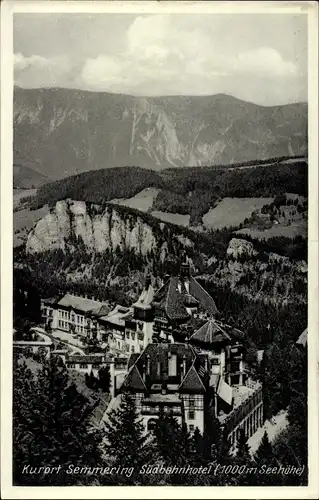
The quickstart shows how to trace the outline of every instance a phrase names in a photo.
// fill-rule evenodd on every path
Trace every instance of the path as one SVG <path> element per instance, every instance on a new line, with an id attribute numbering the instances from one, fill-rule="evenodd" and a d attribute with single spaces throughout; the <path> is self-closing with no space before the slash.
<path id="1" fill-rule="evenodd" d="M 277 436 L 288 426 L 287 411 L 283 410 L 269 420 L 265 421 L 263 426 L 257 430 L 258 431 L 249 438 L 248 443 L 250 450 L 251 454 L 254 454 L 258 448 L 263 436 L 266 430 L 270 441 L 270 442 L 274 441 Z"/>

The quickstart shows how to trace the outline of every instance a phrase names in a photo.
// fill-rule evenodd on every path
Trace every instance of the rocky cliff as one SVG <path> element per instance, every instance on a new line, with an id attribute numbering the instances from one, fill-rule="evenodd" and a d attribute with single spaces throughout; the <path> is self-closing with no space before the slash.
<path id="1" fill-rule="evenodd" d="M 262 107 L 225 95 L 207 96 L 139 97 L 64 89 L 15 89 L 14 95 L 14 163 L 21 166 L 27 157 L 28 167 L 51 179 L 57 179 L 81 172 L 115 166 L 139 166 L 158 169 L 166 167 L 195 166 L 223 164 L 288 155 L 304 154 L 307 150 L 307 104 L 299 104 L 271 107 Z"/>
<path id="2" fill-rule="evenodd" d="M 118 249 L 122 251 L 130 250 L 144 256 L 150 252 L 156 250 L 160 252 L 162 259 L 165 259 L 167 244 L 161 236 L 163 224 L 155 221 L 150 225 L 137 214 L 124 212 L 119 209 L 108 205 L 104 207 L 79 201 L 67 200 L 57 201 L 55 208 L 43 218 L 39 220 L 28 236 L 26 247 L 28 253 L 36 253 L 58 249 L 64 250 L 66 246 L 70 248 L 81 245 L 89 252 L 95 252 L 99 253 L 109 249 L 114 252 Z M 181 240 L 181 235 L 176 235 L 175 242 L 184 246 L 192 244 L 185 238 Z"/>

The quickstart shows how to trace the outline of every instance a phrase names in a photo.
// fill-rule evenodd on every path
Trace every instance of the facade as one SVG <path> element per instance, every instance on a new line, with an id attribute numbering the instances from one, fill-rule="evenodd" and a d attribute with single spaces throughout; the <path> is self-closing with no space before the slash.
<path id="1" fill-rule="evenodd" d="M 98 321 L 100 317 L 105 316 L 109 311 L 107 305 L 95 300 L 84 297 L 71 294 L 65 294 L 62 298 L 54 299 L 47 299 L 42 301 L 42 316 L 44 324 L 48 327 L 49 325 L 52 329 L 62 331 L 76 335 L 94 337 L 102 337 L 104 332 L 103 329 L 103 323 Z"/>
<path id="2" fill-rule="evenodd" d="M 100 353 L 92 355 L 81 355 L 75 354 L 71 355 L 65 354 L 65 351 L 53 351 L 52 354 L 59 355 L 63 360 L 66 366 L 70 370 L 74 370 L 78 372 L 90 374 L 92 372 L 95 377 L 98 378 L 98 373 L 100 369 L 109 366 L 110 374 L 110 393 L 113 398 L 116 391 L 122 384 L 127 373 L 128 357 L 119 357 L 107 354 Z"/>
<path id="3" fill-rule="evenodd" d="M 244 364 L 243 356 L 244 352 L 244 347 L 243 343 L 244 335 L 241 331 L 215 319 L 211 319 L 206 322 L 196 331 L 189 337 L 189 342 L 197 348 L 200 352 L 207 353 L 211 366 L 211 377 L 216 382 L 220 378 L 224 379 L 229 385 L 244 385 L 247 375 Z"/>
<path id="4" fill-rule="evenodd" d="M 46 299 L 42 301 L 42 316 L 45 326 L 57 330 L 85 338 L 95 339 L 106 346 L 108 350 L 118 354 L 122 353 L 128 356 L 132 353 L 140 353 L 152 339 L 153 333 L 153 321 L 154 317 L 152 304 L 154 293 L 150 279 L 147 279 L 143 290 L 138 300 L 130 308 L 118 305 L 111 311 L 108 305 L 90 298 L 69 294 L 65 294 L 62 298 L 54 299 Z"/>
<path id="5" fill-rule="evenodd" d="M 233 410 L 228 414 L 220 413 L 218 417 L 222 427 L 225 431 L 231 444 L 231 451 L 235 452 L 240 433 L 240 429 L 244 430 L 245 435 L 249 438 L 263 425 L 264 421 L 263 408 L 262 387 L 260 383 L 251 380 L 247 380 L 244 386 L 233 386 Z"/>
<path id="6" fill-rule="evenodd" d="M 71 370 L 75 370 L 80 372 L 90 374 L 92 370 L 95 377 L 97 377 L 99 369 L 107 366 L 107 360 L 103 354 L 85 355 L 81 355 L 76 354 L 70 355 L 65 358 L 65 363 L 67 368 Z"/>
<path id="7" fill-rule="evenodd" d="M 197 426 L 202 433 L 204 429 L 205 401 L 207 397 L 209 380 L 206 361 L 203 356 L 198 356 L 192 346 L 187 344 L 173 343 L 150 343 L 140 355 L 134 354 L 129 359 L 128 372 L 121 388 L 121 392 L 127 391 L 135 398 L 136 406 L 142 417 L 146 433 L 152 430 L 161 411 L 171 411 L 179 423 L 185 422 L 190 432 L 194 431 Z"/>

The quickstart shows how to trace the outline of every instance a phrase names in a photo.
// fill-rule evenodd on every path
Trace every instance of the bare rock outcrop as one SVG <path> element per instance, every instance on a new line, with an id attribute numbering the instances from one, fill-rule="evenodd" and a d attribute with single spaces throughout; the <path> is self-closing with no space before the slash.
<path id="1" fill-rule="evenodd" d="M 93 211 L 85 202 L 69 200 L 57 201 L 55 208 L 38 222 L 28 235 L 26 248 L 28 253 L 35 253 L 58 249 L 64 250 L 68 244 L 70 248 L 80 241 L 88 251 L 102 252 L 108 249 L 114 251 L 118 248 L 122 250 L 132 250 L 143 255 L 157 248 L 157 240 L 152 228 L 139 216 L 125 216 L 114 207 L 107 206 L 105 209 L 99 210 L 95 207 Z"/>
<path id="2" fill-rule="evenodd" d="M 230 242 L 226 252 L 228 256 L 233 256 L 236 260 L 239 256 L 248 255 L 246 256 L 251 256 L 257 254 L 257 252 L 255 251 L 252 243 L 243 239 L 232 238 Z"/>

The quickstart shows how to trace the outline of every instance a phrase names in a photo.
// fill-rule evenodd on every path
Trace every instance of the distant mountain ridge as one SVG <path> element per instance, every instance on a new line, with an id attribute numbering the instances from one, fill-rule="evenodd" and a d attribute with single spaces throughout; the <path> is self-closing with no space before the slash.
<path id="1" fill-rule="evenodd" d="M 14 93 L 14 162 L 21 165 L 20 157 L 28 158 L 28 166 L 49 180 L 62 178 L 86 171 L 117 166 L 140 166 L 158 170 L 168 167 L 201 166 L 223 164 L 288 155 L 298 155 L 307 153 L 307 104 L 303 103 L 269 107 L 264 107 L 226 95 L 200 96 L 138 97 L 126 95 L 58 88 L 26 89 L 16 87 Z"/>

